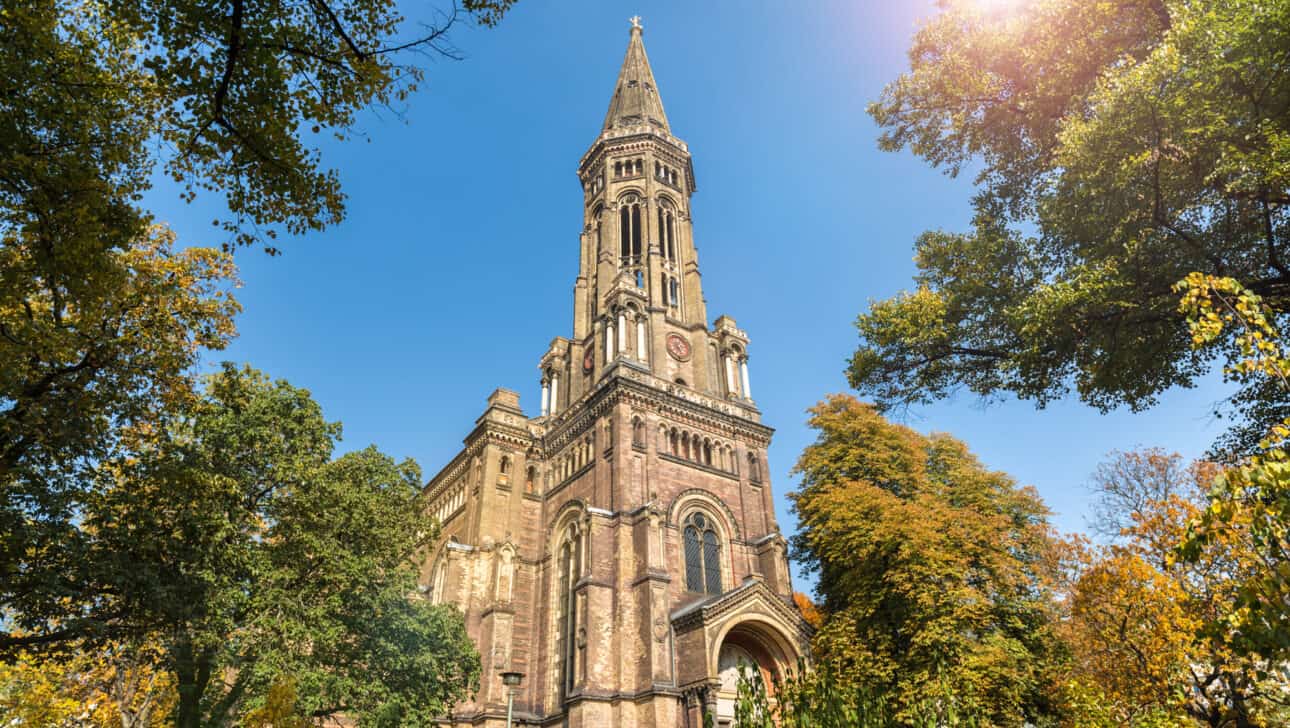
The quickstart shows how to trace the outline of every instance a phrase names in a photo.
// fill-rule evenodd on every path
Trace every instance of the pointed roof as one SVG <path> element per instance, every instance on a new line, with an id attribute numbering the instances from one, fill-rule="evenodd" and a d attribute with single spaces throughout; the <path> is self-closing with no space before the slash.
<path id="1" fill-rule="evenodd" d="M 670 132 L 667 119 L 642 40 L 643 29 L 637 17 L 632 18 L 629 43 L 611 102 L 604 123 L 604 130 L 608 131 L 618 127 L 639 126 L 648 123 Z"/>

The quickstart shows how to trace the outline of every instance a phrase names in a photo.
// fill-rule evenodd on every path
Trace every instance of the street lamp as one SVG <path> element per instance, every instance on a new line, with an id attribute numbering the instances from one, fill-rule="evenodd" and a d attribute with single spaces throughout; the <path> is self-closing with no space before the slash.
<path id="1" fill-rule="evenodd" d="M 510 672 L 502 672 L 501 676 L 503 683 L 508 689 L 508 696 L 507 719 L 506 724 L 507 728 L 513 728 L 513 706 L 516 690 L 520 685 L 525 673 L 512 671 Z"/>

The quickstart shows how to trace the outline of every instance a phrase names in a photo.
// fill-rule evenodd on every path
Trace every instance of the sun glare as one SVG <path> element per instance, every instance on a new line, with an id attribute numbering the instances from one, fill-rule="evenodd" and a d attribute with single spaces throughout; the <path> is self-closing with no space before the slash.
<path id="1" fill-rule="evenodd" d="M 975 5 L 982 10 L 991 14 L 1006 15 L 1014 13 L 1026 4 L 1027 0 L 970 0 L 971 4 Z"/>

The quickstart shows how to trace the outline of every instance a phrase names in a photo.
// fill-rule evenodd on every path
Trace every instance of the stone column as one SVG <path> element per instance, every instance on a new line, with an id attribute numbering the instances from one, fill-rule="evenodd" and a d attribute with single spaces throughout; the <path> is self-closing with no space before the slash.
<path id="1" fill-rule="evenodd" d="M 746 398 L 751 399 L 751 392 L 750 388 L 747 358 L 745 357 L 740 363 L 741 378 L 743 390 L 743 396 Z"/>
<path id="2" fill-rule="evenodd" d="M 553 416 L 558 411 L 559 407 L 558 397 L 559 395 L 559 374 L 554 372 L 551 376 L 551 391 L 550 412 Z"/>
<path id="3" fill-rule="evenodd" d="M 735 372 L 733 359 L 727 352 L 723 357 L 726 376 L 727 392 L 730 394 L 737 394 L 738 390 L 738 384 Z"/>
<path id="4" fill-rule="evenodd" d="M 627 327 L 626 315 L 624 311 L 620 311 L 618 314 L 618 351 L 621 353 L 626 351 L 627 345 L 627 340 L 629 333 Z"/>
<path id="5" fill-rule="evenodd" d="M 643 316 L 637 320 L 637 358 L 642 362 L 648 362 L 649 356 L 647 346 L 647 340 L 646 323 Z"/>
<path id="6" fill-rule="evenodd" d="M 607 319 L 605 326 L 605 359 L 607 364 L 614 359 L 614 344 L 615 334 L 612 319 Z"/>
<path id="7" fill-rule="evenodd" d="M 550 382 L 544 377 L 541 383 L 541 415 L 545 416 L 549 414 L 550 398 Z"/>

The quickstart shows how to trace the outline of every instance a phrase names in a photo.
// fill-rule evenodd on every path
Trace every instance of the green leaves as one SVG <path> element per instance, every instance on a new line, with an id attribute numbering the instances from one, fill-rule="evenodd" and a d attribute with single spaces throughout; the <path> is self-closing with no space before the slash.
<path id="1" fill-rule="evenodd" d="M 910 150 L 953 173 L 967 165 L 980 170 L 973 230 L 964 234 L 928 233 L 919 241 L 917 292 L 875 304 L 857 323 L 863 340 L 848 372 L 850 381 L 885 408 L 940 398 L 962 387 L 986 397 L 1007 391 L 1043 404 L 1072 390 L 1097 408 L 1150 406 L 1169 387 L 1190 384 L 1230 351 L 1226 346 L 1194 350 L 1171 286 L 1192 271 L 1241 279 L 1278 313 L 1286 308 L 1290 287 L 1286 180 L 1290 178 L 1290 79 L 1283 60 L 1290 43 L 1290 3 L 1232 0 L 1180 3 L 1151 0 L 1039 0 L 999 17 L 966 0 L 944 2 L 943 12 L 919 31 L 910 52 L 911 70 L 891 84 L 869 111 L 883 128 L 883 148 Z M 1260 430 L 1284 416 L 1273 393 L 1251 384 L 1227 412 L 1256 419 Z M 927 310 L 912 301 L 937 302 L 937 319 L 928 327 Z M 1238 445 L 1249 449 L 1254 443 L 1244 434 Z"/>
<path id="2" fill-rule="evenodd" d="M 345 714 L 365 725 L 425 725 L 478 683 L 479 662 L 457 611 L 418 600 L 413 556 L 435 535 L 419 511 L 420 471 L 412 462 L 397 463 L 373 447 L 331 458 L 340 427 L 325 420 L 309 393 L 250 369 L 227 366 L 207 381 L 203 398 L 174 416 L 127 457 L 111 461 L 101 472 L 107 484 L 86 517 L 94 538 L 85 578 L 126 615 L 109 624 L 119 633 L 159 635 L 180 693 L 176 720 L 180 726 L 232 726 L 246 711 L 260 709 L 286 678 L 292 679 L 293 701 L 302 716 Z M 232 670 L 228 682 L 209 678 Z"/>

